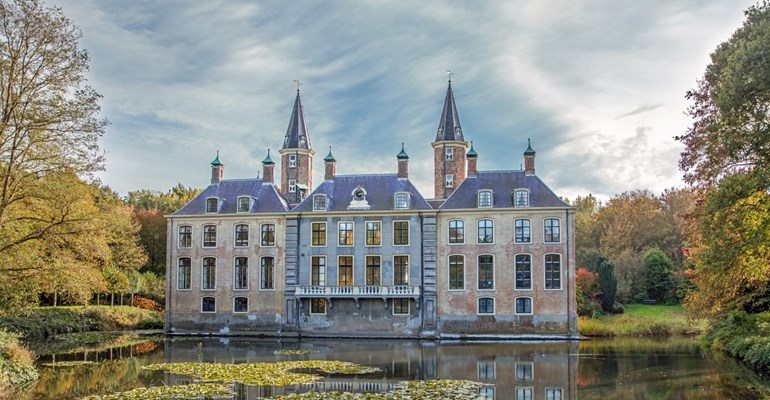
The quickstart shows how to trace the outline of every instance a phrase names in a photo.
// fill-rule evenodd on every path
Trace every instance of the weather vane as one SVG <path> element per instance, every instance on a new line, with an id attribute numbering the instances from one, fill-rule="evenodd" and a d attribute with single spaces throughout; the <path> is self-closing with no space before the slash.
<path id="1" fill-rule="evenodd" d="M 451 82 L 452 77 L 453 73 L 451 70 L 447 69 L 446 72 L 449 78 L 449 82 Z"/>
<path id="2" fill-rule="evenodd" d="M 297 80 L 293 80 L 293 81 L 297 86 L 297 90 L 299 93 L 300 89 L 301 84 L 302 85 L 301 81 Z"/>

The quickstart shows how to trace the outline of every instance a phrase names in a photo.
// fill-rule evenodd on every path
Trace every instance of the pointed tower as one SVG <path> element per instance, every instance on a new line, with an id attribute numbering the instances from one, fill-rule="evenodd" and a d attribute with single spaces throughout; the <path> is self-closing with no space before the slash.
<path id="1" fill-rule="evenodd" d="M 531 146 L 530 139 L 528 139 L 528 146 L 524 153 L 523 152 L 524 158 L 524 169 L 526 175 L 535 175 L 535 157 L 536 153 Z"/>
<path id="2" fill-rule="evenodd" d="M 301 101 L 299 87 L 298 88 L 294 106 L 282 148 L 279 152 L 281 156 L 281 191 L 292 204 L 297 204 L 306 196 L 312 186 L 312 161 L 314 153 L 311 146 L 309 134 L 306 124 L 303 107 Z"/>
<path id="3" fill-rule="evenodd" d="M 216 157 L 210 164 L 212 169 L 211 180 L 211 184 L 216 184 L 220 183 L 223 178 L 223 174 L 224 166 L 219 159 L 219 151 L 217 151 Z"/>
<path id="4" fill-rule="evenodd" d="M 431 144 L 434 149 L 434 198 L 439 199 L 446 199 L 466 177 L 466 162 L 465 151 L 468 147 L 468 143 L 464 139 L 458 113 L 456 107 L 450 78 L 441 117 L 435 141 Z"/>

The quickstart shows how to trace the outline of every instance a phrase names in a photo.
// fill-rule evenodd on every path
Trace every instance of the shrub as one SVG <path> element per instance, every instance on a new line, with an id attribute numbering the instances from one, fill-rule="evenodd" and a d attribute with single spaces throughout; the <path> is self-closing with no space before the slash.
<path id="1" fill-rule="evenodd" d="M 27 386 L 38 379 L 38 373 L 34 366 L 34 357 L 30 350 L 24 346 L 19 341 L 20 335 L 8 332 L 4 330 L 0 330 L 0 391 L 7 394 L 21 387 Z"/>
<path id="2" fill-rule="evenodd" d="M 715 322 L 703 339 L 706 345 L 715 349 L 724 351 L 731 355 L 744 361 L 756 368 L 770 371 L 770 312 L 755 314 L 748 314 L 741 311 L 730 313 L 727 317 Z"/>
<path id="3" fill-rule="evenodd" d="M 139 296 L 135 296 L 132 305 L 135 307 L 153 311 L 159 311 L 162 309 L 161 304 L 151 299 Z"/>

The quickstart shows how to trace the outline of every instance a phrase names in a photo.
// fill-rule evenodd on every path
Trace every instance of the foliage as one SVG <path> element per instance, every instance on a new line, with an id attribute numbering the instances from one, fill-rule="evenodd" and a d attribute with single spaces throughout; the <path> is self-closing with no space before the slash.
<path id="1" fill-rule="evenodd" d="M 385 393 L 360 393 L 338 392 L 310 392 L 298 394 L 292 394 L 276 397 L 276 399 L 291 400 L 406 400 L 414 399 L 429 400 L 446 400 L 487 399 L 477 391 L 486 385 L 477 382 L 457 380 L 427 380 L 425 381 L 410 381 L 400 382 L 393 391 Z"/>
<path id="2" fill-rule="evenodd" d="M 105 306 L 92 306 L 88 307 L 42 307 L 30 309 L 15 315 L 7 315 L 0 318 L 0 328 L 18 332 L 28 339 L 44 339 L 63 333 L 97 331 L 107 331 L 133 329 L 144 320 L 154 320 L 158 318 L 155 313 L 138 308 L 117 306 L 113 307 Z"/>
<path id="3" fill-rule="evenodd" d="M 151 299 L 139 296 L 138 296 L 133 299 L 132 306 L 148 310 L 155 311 L 160 311 L 162 308 L 161 304 Z"/>
<path id="4" fill-rule="evenodd" d="M 657 248 L 653 248 L 644 254 L 644 261 L 645 269 L 644 284 L 648 298 L 656 300 L 659 303 L 675 303 L 675 295 L 674 291 L 675 287 L 673 263 L 664 252 Z"/>
<path id="5" fill-rule="evenodd" d="M 715 323 L 704 337 L 703 340 L 706 345 L 715 349 L 725 351 L 733 356 L 741 359 L 756 368 L 770 371 L 770 312 L 749 315 L 741 311 L 729 313 L 724 319 Z"/>
<path id="6" fill-rule="evenodd" d="M 277 350 L 273 351 L 273 354 L 278 355 L 304 355 L 318 352 L 316 350 L 302 349 L 280 349 L 282 350 Z"/>
<path id="7" fill-rule="evenodd" d="M 586 269 L 581 268 L 576 270 L 576 296 L 578 315 L 592 315 L 602 312 L 602 307 L 599 300 L 601 296 L 601 290 L 597 274 Z"/>
<path id="8" fill-rule="evenodd" d="M 38 373 L 34 365 L 34 356 L 27 348 L 20 343 L 18 334 L 10 333 L 4 330 L 0 330 L 0 391 L 5 392 L 12 392 L 33 382 L 38 379 Z"/>
<path id="9" fill-rule="evenodd" d="M 607 315 L 595 317 L 579 317 L 578 325 L 580 334 L 586 336 L 610 337 L 615 336 L 662 336 L 692 334 L 696 334 L 706 327 L 705 321 L 689 319 L 684 309 L 680 306 L 652 305 L 631 304 L 626 306 L 625 312 L 621 315 Z"/>
<path id="10" fill-rule="evenodd" d="M 601 304 L 604 311 L 610 312 L 614 312 L 615 308 L 616 299 L 617 281 L 615 275 L 614 266 L 610 261 L 603 257 L 600 257 L 597 261 L 597 266 L 596 268 L 599 279 L 599 284 L 601 291 Z"/>
<path id="11" fill-rule="evenodd" d="M 234 393 L 232 384 L 213 384 L 207 383 L 205 384 L 174 385 L 139 388 L 124 392 L 100 396 L 89 396 L 82 400 L 170 400 L 195 399 L 231 398 Z"/>

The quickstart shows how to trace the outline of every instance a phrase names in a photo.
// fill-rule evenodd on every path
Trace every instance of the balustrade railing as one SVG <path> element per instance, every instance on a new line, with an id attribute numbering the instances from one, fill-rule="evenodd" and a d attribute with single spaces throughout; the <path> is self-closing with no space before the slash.
<path id="1" fill-rule="evenodd" d="M 400 286 L 301 286 L 296 288 L 295 293 L 296 296 L 312 297 L 413 297 L 421 295 L 419 286 L 398 285 Z"/>

